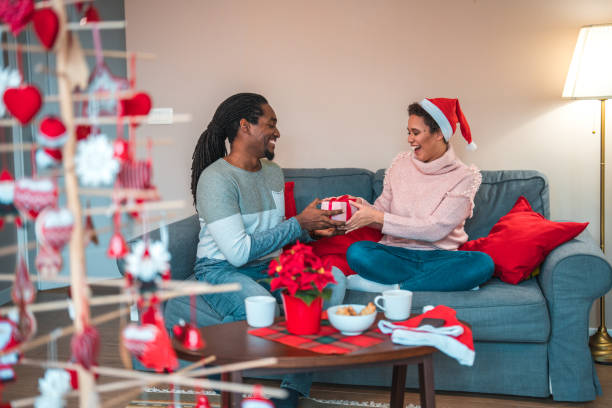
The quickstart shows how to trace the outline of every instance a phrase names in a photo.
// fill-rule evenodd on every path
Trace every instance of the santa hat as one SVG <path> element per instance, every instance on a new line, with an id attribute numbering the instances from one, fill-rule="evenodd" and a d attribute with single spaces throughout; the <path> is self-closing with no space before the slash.
<path id="1" fill-rule="evenodd" d="M 444 98 L 427 98 L 419 102 L 419 105 L 432 116 L 432 117 L 439 126 L 447 143 L 456 130 L 456 125 L 458 121 L 461 128 L 461 132 L 468 145 L 467 150 L 476 150 L 477 146 L 472 140 L 470 127 L 460 107 L 458 99 Z"/>
<path id="2" fill-rule="evenodd" d="M 49 116 L 42 120 L 39 127 L 39 131 L 37 135 L 37 140 L 40 145 L 44 147 L 57 149 L 62 147 L 67 140 L 67 134 L 65 126 L 57 117 Z"/>
<path id="3" fill-rule="evenodd" d="M 470 327 L 460 322 L 456 317 L 456 310 L 440 304 L 420 315 L 402 322 L 393 323 L 383 320 L 379 322 L 379 329 L 386 334 L 392 333 L 391 339 L 393 343 L 414 346 L 432 346 L 451 357 L 456 359 L 461 365 L 473 366 L 475 355 L 472 333 Z M 421 321 L 426 318 L 444 321 L 441 327 L 434 327 L 425 323 L 421 325 Z"/>
<path id="4" fill-rule="evenodd" d="M 49 167 L 55 167 L 60 165 L 62 160 L 62 149 L 44 148 L 42 149 L 38 149 L 36 153 L 36 163 L 39 169 L 45 169 Z"/>

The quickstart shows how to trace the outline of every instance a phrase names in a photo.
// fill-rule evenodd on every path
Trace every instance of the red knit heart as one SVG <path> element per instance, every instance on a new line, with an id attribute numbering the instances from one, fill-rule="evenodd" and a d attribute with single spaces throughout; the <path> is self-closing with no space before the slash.
<path id="1" fill-rule="evenodd" d="M 33 20 L 34 30 L 42 45 L 48 50 L 52 48 L 56 40 L 59 29 L 59 20 L 57 15 L 52 8 L 45 8 L 38 10 L 34 13 Z"/>
<path id="2" fill-rule="evenodd" d="M 32 179 L 24 178 L 16 181 L 14 193 L 14 205 L 23 213 L 34 220 L 44 208 L 53 206 L 57 203 L 58 195 L 57 185 L 51 179 Z"/>
<path id="3" fill-rule="evenodd" d="M 41 107 L 42 103 L 42 98 L 40 92 L 35 86 L 29 85 L 23 85 L 17 88 L 7 88 L 3 96 L 4 103 L 8 111 L 23 125 L 27 124 L 37 113 Z"/>
<path id="4" fill-rule="evenodd" d="M 142 92 L 135 95 L 130 99 L 125 99 L 121 100 L 122 110 L 124 116 L 142 116 L 146 115 L 150 112 L 152 105 L 151 99 L 148 94 Z"/>
<path id="5" fill-rule="evenodd" d="M 11 32 L 16 36 L 27 24 L 32 18 L 34 10 L 34 0 L 0 0 L 0 20 L 10 25 Z"/>

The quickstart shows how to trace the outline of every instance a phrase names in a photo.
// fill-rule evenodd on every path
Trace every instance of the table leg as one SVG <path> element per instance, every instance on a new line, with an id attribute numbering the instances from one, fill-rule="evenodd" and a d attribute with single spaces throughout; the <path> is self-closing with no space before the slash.
<path id="1" fill-rule="evenodd" d="M 242 393 L 232 393 L 231 396 L 231 408 L 239 408 L 241 407 L 242 397 Z M 238 371 L 237 371 L 230 373 L 230 381 L 234 383 L 242 383 L 242 372 Z"/>
<path id="2" fill-rule="evenodd" d="M 434 385 L 433 362 L 432 354 L 430 354 L 423 357 L 423 361 L 418 364 L 419 373 L 420 391 L 421 408 L 435 408 L 435 394 Z"/>
<path id="3" fill-rule="evenodd" d="M 221 408 L 230 408 L 231 398 L 231 393 L 226 391 L 221 391 Z M 221 381 L 226 382 L 230 381 L 230 373 L 226 372 L 222 373 L 221 374 Z"/>
<path id="4" fill-rule="evenodd" d="M 404 396 L 406 380 L 406 365 L 394 365 L 393 368 L 391 393 L 390 408 L 404 408 Z"/>

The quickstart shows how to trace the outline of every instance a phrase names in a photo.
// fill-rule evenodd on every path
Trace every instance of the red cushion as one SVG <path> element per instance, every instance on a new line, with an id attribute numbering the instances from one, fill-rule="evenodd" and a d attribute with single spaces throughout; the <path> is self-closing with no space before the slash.
<path id="1" fill-rule="evenodd" d="M 297 213 L 294 195 L 294 182 L 285 182 L 284 192 L 285 208 L 285 214 L 286 220 L 297 215 Z"/>
<path id="2" fill-rule="evenodd" d="M 585 229 L 588 223 L 563 222 L 551 222 L 538 213 L 534 212 L 526 198 L 521 195 L 512 209 L 495 224 L 488 236 L 467 242 L 458 249 L 460 250 L 481 251 L 491 256 L 495 264 L 495 275 L 505 282 L 515 284 L 528 278 L 534 270 L 554 248 L 575 237 Z"/>

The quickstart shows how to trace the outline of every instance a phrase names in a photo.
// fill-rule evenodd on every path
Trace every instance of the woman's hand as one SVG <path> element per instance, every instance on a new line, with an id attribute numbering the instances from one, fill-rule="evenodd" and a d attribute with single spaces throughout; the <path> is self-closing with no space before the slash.
<path id="1" fill-rule="evenodd" d="M 384 220 L 384 213 L 369 205 L 358 201 L 350 203 L 354 206 L 358 208 L 358 211 L 354 213 L 345 226 L 346 233 L 348 233 L 355 230 L 372 224 L 382 227 Z"/>
<path id="2" fill-rule="evenodd" d="M 310 236 L 314 239 L 318 239 L 328 237 L 332 237 L 337 235 L 341 235 L 345 234 L 345 230 L 340 228 L 331 228 L 318 230 L 314 230 L 310 232 Z"/>
<path id="3" fill-rule="evenodd" d="M 360 197 L 356 197 L 351 195 L 346 195 L 350 200 L 354 200 L 356 201 L 351 201 L 351 203 L 357 202 L 361 204 L 365 204 L 365 205 L 369 204 L 368 201 Z M 323 201 L 328 201 L 332 199 L 336 199 L 343 196 L 334 196 L 332 197 L 328 197 L 321 200 Z"/>

